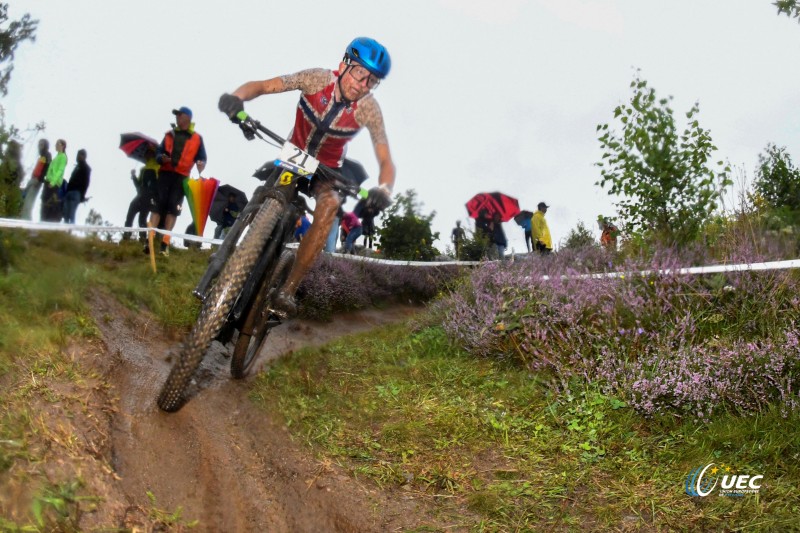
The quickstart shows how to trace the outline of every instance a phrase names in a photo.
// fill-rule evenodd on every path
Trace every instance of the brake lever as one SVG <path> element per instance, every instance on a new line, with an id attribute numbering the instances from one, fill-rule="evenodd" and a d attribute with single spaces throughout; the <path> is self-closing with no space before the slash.
<path id="1" fill-rule="evenodd" d="M 244 137 L 248 140 L 252 140 L 256 137 L 256 133 L 253 127 L 248 124 L 244 122 L 239 122 L 239 126 L 243 133 Z"/>

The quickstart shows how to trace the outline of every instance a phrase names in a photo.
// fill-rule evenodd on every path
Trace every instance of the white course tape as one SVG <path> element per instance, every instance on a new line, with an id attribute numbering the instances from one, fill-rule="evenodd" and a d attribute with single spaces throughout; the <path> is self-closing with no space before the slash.
<path id="1" fill-rule="evenodd" d="M 569 276 L 565 275 L 559 276 L 560 279 L 589 279 L 612 278 L 621 278 L 635 276 L 640 276 L 644 277 L 655 274 L 665 275 L 676 274 L 682 275 L 689 274 L 706 274 L 730 272 L 777 270 L 800 268 L 800 259 L 788 260 L 768 262 L 750 263 L 688 267 L 677 269 L 647 270 L 634 272 L 614 272 L 587 274 Z M 545 280 L 554 279 L 550 276 L 545 275 L 540 278 Z"/>
<path id="2" fill-rule="evenodd" d="M 655 274 L 707 274 L 729 272 L 778 270 L 800 268 L 800 259 L 779 261 L 691 267 L 677 269 L 649 270 L 634 272 L 614 272 L 574 275 L 561 275 L 559 279 L 586 279 L 613 278 L 637 275 L 644 276 Z M 0 227 L 32 230 L 55 231 L 78 231 L 87 233 L 108 232 L 144 232 L 147 228 L 137 228 L 113 226 L 81 225 L 46 222 L 37 222 L 15 219 L 0 218 Z M 392 260 L 337 253 L 332 253 L 333 257 L 362 262 L 371 262 L 388 265 L 423 267 L 434 267 L 455 265 L 462 266 L 475 266 L 484 263 L 479 261 L 453 261 L 433 262 Z M 156 232 L 176 238 L 197 242 L 221 245 L 223 240 L 190 235 L 162 229 L 155 229 Z M 298 247 L 298 243 L 289 243 L 288 248 Z M 540 279 L 549 280 L 551 276 L 544 275 Z"/>
<path id="3" fill-rule="evenodd" d="M 33 230 L 70 232 L 71 231 L 78 231 L 88 233 L 111 232 L 124 232 L 135 233 L 147 231 L 148 228 L 91 225 L 69 224 L 57 222 L 36 222 L 24 220 L 0 218 L 0 227 Z M 154 231 L 161 234 L 168 235 L 190 241 L 220 245 L 224 241 L 220 239 L 207 238 L 195 235 L 186 234 L 168 230 L 155 228 Z"/>
<path id="4" fill-rule="evenodd" d="M 0 227 L 32 230 L 55 231 L 69 232 L 74 230 L 87 233 L 110 232 L 145 232 L 147 228 L 137 228 L 113 226 L 84 225 L 49 222 L 36 222 L 24 220 L 0 218 Z M 482 262 L 467 261 L 426 262 L 418 261 L 404 261 L 392 260 L 337 253 L 333 253 L 332 256 L 349 260 L 367 262 L 372 262 L 390 265 L 409 266 L 436 267 L 446 265 L 452 265 L 473 266 Z M 176 238 L 215 245 L 221 245 L 224 240 L 208 238 L 155 228 L 156 232 Z M 299 243 L 288 243 L 287 248 L 296 248 Z"/>

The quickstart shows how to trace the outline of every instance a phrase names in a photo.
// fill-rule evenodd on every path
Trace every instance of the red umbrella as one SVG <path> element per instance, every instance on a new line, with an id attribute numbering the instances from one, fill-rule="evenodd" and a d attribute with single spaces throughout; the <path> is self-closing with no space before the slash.
<path id="1" fill-rule="evenodd" d="M 121 133 L 120 140 L 120 149 L 128 156 L 142 163 L 147 163 L 146 154 L 148 149 L 155 151 L 159 143 L 154 139 L 139 132 Z"/>
<path id="2" fill-rule="evenodd" d="M 478 219 L 482 211 L 486 211 L 487 218 L 492 218 L 496 212 L 500 215 L 502 222 L 507 222 L 520 212 L 518 200 L 514 198 L 498 192 L 482 193 L 477 194 L 467 202 L 466 206 L 469 216 L 473 218 Z"/>

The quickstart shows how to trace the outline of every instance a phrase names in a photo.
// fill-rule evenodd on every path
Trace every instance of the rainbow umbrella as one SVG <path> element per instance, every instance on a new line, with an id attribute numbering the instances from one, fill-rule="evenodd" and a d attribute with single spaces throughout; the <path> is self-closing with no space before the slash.
<path id="1" fill-rule="evenodd" d="M 195 179 L 189 178 L 183 179 L 183 186 L 186 197 L 188 201 L 193 221 L 195 225 L 196 233 L 199 237 L 203 235 L 206 221 L 208 217 L 211 206 L 219 185 L 219 181 L 214 178 L 201 178 Z"/>

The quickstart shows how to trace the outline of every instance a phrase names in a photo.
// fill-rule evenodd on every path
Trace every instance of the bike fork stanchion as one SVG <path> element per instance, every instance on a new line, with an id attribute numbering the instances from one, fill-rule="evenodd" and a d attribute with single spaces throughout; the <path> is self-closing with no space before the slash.
<path id="1" fill-rule="evenodd" d="M 193 295 L 201 301 L 203 301 L 213 280 L 217 277 L 230 256 L 233 252 L 240 237 L 245 228 L 245 220 L 249 220 L 261 206 L 266 197 L 267 188 L 260 186 L 254 191 L 253 196 L 226 235 L 223 243 L 210 259 L 208 268 L 199 282 L 193 291 Z"/>

